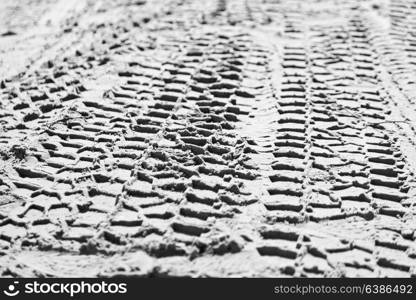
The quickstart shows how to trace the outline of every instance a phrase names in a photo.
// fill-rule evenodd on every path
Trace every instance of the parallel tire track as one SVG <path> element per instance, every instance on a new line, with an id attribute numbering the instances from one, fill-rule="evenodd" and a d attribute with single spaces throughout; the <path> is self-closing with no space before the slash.
<path id="1" fill-rule="evenodd" d="M 0 93 L 1 147 L 0 196 L 0 271 L 3 276 L 70 276 L 84 274 L 95 276 L 135 275 L 150 276 L 415 276 L 415 252 L 416 224 L 414 204 L 415 141 L 414 98 L 413 25 L 410 20 L 416 13 L 410 1 L 312 1 L 189 1 L 103 1 L 88 4 L 73 28 L 72 48 L 59 47 L 36 60 L 42 62 L 14 77 L 2 79 Z"/>

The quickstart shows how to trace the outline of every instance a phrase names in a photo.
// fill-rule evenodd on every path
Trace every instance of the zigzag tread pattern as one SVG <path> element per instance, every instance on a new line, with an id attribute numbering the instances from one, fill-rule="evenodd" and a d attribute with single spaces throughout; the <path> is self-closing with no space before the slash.
<path id="1" fill-rule="evenodd" d="M 5 276 L 205 276 L 408 277 L 416 276 L 415 158 L 416 154 L 415 84 L 416 6 L 411 0 L 371 1 L 295 1 L 179 0 L 161 1 L 102 0 L 90 1 L 61 20 L 62 28 L 48 38 L 56 43 L 33 55 L 31 63 L 14 75 L 2 69 L 0 93 L 0 275 Z M 0 38 L 20 43 L 20 37 L 9 32 Z M 45 11 L 56 7 L 45 0 Z"/>

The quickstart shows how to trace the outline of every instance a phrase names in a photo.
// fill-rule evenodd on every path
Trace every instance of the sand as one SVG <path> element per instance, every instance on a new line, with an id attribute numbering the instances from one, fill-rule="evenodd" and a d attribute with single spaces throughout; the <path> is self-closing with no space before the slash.
<path id="1" fill-rule="evenodd" d="M 409 0 L 374 1 L 342 0 L 241 1 L 235 0 L 197 1 L 163 0 L 31 1 L 0 1 L 0 275 L 4 277 L 39 276 L 66 277 L 79 276 L 102 277 L 116 276 L 269 277 L 405 277 L 416 276 L 416 213 L 415 209 L 416 127 L 415 96 L 416 54 L 416 6 Z"/>

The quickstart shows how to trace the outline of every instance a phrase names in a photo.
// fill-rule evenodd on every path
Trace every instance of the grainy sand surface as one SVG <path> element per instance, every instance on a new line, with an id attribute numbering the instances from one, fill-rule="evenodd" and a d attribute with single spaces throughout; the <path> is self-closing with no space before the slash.
<path id="1" fill-rule="evenodd" d="M 295 277 L 402 277 L 416 276 L 416 2 L 411 0 L 371 1 L 345 0 L 217 0 L 213 1 L 169 0 L 38 0 L 1 0 L 0 5 L 0 276 L 96 276 Z"/>

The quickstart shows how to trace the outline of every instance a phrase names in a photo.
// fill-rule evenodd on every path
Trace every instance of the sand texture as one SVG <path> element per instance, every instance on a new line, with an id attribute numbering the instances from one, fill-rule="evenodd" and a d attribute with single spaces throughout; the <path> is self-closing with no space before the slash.
<path id="1" fill-rule="evenodd" d="M 0 277 L 138 276 L 247 277 L 405 277 L 416 276 L 416 2 L 411 0 L 371 1 L 347 0 L 146 0 L 60 0 L 0 1 Z"/>

